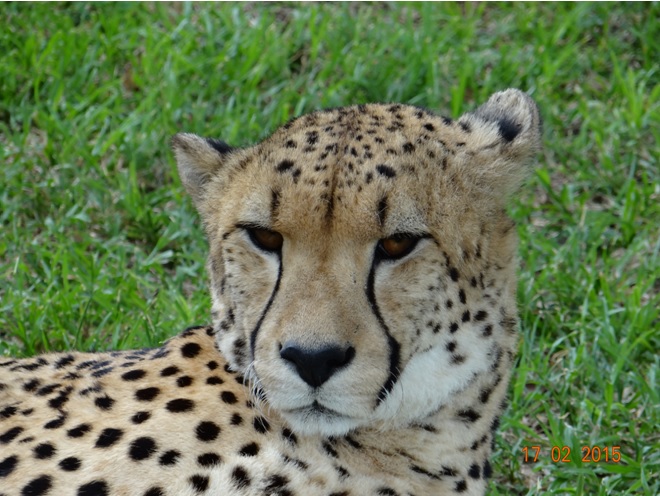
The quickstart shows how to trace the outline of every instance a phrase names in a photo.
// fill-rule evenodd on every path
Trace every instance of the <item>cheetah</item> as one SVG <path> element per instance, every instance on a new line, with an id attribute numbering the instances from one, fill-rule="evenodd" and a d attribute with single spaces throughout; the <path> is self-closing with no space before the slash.
<path id="1" fill-rule="evenodd" d="M 103 353 L 54 353 L 26 359 L 0 358 L 0 495 L 5 496 L 53 495 L 188 496 L 364 496 L 483 495 L 492 470 L 489 459 L 517 347 L 516 268 L 517 230 L 505 211 L 506 202 L 518 189 L 540 144 L 540 117 L 534 101 L 521 91 L 511 89 L 494 94 L 485 104 L 455 120 L 404 104 L 367 104 L 320 111 L 294 119 L 254 146 L 235 149 L 220 141 L 183 133 L 171 139 L 181 179 L 200 215 L 208 239 L 212 326 L 190 328 L 157 348 Z"/>

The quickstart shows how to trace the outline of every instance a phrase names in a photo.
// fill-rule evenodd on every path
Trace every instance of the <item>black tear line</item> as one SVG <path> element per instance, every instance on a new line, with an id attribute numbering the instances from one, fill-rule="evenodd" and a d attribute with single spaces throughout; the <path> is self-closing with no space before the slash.
<path id="1" fill-rule="evenodd" d="M 255 352 L 256 338 L 264 319 L 268 312 L 276 296 L 279 289 L 282 273 L 282 260 L 280 254 L 279 259 L 279 266 L 277 278 L 273 291 L 255 327 L 251 333 L 250 338 L 250 346 L 252 357 L 254 360 Z"/>

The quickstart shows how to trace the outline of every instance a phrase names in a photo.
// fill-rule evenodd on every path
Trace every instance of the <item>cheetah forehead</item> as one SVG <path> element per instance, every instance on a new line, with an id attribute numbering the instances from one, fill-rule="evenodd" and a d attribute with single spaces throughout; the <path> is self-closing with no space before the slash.
<path id="1" fill-rule="evenodd" d="M 494 94 L 482 107 L 455 120 L 440 116 L 421 108 L 400 104 L 367 104 L 320 111 L 297 118 L 284 125 L 263 141 L 250 148 L 232 149 L 220 142 L 191 135 L 177 135 L 173 141 L 182 180 L 207 223 L 216 215 L 266 226 L 286 228 L 287 218 L 295 225 L 303 217 L 320 229 L 327 229 L 328 223 L 349 221 L 362 232 L 371 230 L 370 235 L 399 231 L 404 224 L 408 231 L 423 231 L 431 213 L 443 215 L 463 210 L 454 203 L 460 202 L 476 205 L 485 197 L 499 203 L 514 191 L 525 174 L 527 161 L 537 149 L 540 139 L 540 122 L 534 102 L 518 89 Z"/>

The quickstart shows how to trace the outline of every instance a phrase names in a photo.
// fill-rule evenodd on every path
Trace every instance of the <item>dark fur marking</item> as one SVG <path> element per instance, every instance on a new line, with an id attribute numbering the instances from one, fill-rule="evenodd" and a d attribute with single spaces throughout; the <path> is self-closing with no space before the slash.
<path id="1" fill-rule="evenodd" d="M 521 126 L 518 124 L 506 118 L 501 118 L 498 122 L 499 129 L 499 133 L 503 139 L 507 142 L 511 142 L 517 137 L 521 130 Z"/>
<path id="2" fill-rule="evenodd" d="M 286 159 L 287 160 L 283 160 L 277 165 L 276 170 L 281 173 L 283 173 L 290 169 L 294 166 L 294 162 L 290 160 Z"/>
<path id="3" fill-rule="evenodd" d="M 277 217 L 278 211 L 280 203 L 280 195 L 279 191 L 273 190 L 271 192 L 271 200 L 270 211 L 271 221 L 273 224 Z"/>
<path id="4" fill-rule="evenodd" d="M 233 148 L 223 141 L 211 138 L 206 138 L 206 143 L 210 146 L 221 155 L 227 154 L 233 151 Z"/>
<path id="5" fill-rule="evenodd" d="M 368 278 L 367 289 L 367 298 L 372 309 L 376 317 L 388 340 L 388 345 L 390 350 L 389 359 L 389 374 L 379 393 L 376 406 L 380 405 L 386 398 L 389 393 L 397 382 L 400 363 L 400 345 L 392 336 L 389 329 L 380 312 L 376 299 L 374 289 L 375 270 L 379 261 L 378 256 L 376 251 Z"/>
<path id="6" fill-rule="evenodd" d="M 380 226 L 384 226 L 387 215 L 388 210 L 388 206 L 387 197 L 383 196 L 379 202 L 377 212 L 378 217 Z"/>
<path id="7" fill-rule="evenodd" d="M 278 292 L 283 271 L 281 255 L 279 255 L 279 264 L 278 273 L 274 288 L 264 309 L 255 327 L 252 331 L 250 335 L 250 348 L 252 356 L 254 356 L 257 335 L 265 317 L 269 310 Z"/>
<path id="8" fill-rule="evenodd" d="M 388 178 L 392 178 L 396 176 L 396 172 L 390 167 L 384 164 L 380 164 L 376 166 L 376 171 L 383 176 Z"/>

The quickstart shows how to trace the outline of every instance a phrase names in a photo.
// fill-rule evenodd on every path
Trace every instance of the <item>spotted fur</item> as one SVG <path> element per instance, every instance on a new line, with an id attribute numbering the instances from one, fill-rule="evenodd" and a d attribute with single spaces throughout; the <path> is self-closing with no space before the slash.
<path id="1" fill-rule="evenodd" d="M 295 119 L 252 148 L 236 149 L 216 140 L 181 133 L 172 139 L 181 177 L 199 212 L 208 235 L 213 325 L 190 329 L 156 349 L 93 354 L 52 354 L 23 360 L 0 358 L 0 495 L 280 495 L 343 496 L 483 494 L 491 471 L 489 457 L 516 349 L 516 230 L 504 210 L 507 199 L 518 189 L 540 141 L 540 120 L 534 101 L 516 89 L 494 94 L 486 104 L 454 121 L 413 106 L 372 104 L 321 111 Z"/>

